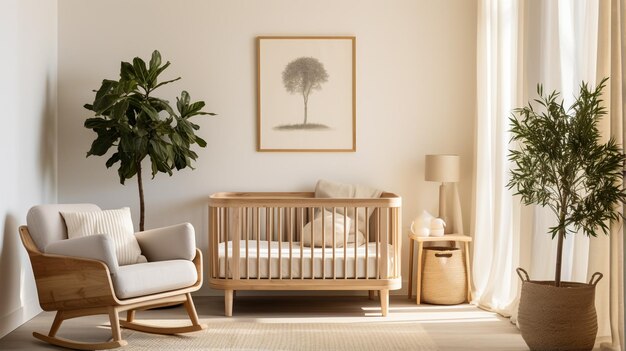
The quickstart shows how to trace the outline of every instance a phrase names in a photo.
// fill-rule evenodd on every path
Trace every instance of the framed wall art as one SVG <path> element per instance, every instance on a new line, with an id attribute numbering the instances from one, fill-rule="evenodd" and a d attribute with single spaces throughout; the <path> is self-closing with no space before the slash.
<path id="1" fill-rule="evenodd" d="M 344 36 L 312 37 L 257 36 L 257 150 L 273 152 L 301 152 L 305 151 L 336 152 L 356 152 L 355 69 L 355 37 Z"/>

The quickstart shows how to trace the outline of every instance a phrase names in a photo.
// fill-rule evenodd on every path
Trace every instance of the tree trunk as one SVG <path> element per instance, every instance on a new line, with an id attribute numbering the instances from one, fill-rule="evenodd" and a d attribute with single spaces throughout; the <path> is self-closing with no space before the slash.
<path id="1" fill-rule="evenodd" d="M 563 241 L 565 234 L 565 229 L 560 229 L 558 233 L 557 254 L 556 260 L 555 281 L 555 285 L 558 287 L 562 286 L 561 285 L 561 275 L 562 257 L 563 245 Z"/>
<path id="2" fill-rule="evenodd" d="M 565 223 L 565 219 L 567 212 L 567 202 L 568 196 L 566 194 L 562 196 L 559 217 L 559 225 L 564 226 L 558 230 L 557 256 L 556 258 L 555 281 L 555 286 L 560 288 L 561 284 L 561 275 L 563 243 L 566 233 Z"/>
<path id="3" fill-rule="evenodd" d="M 307 123 L 307 119 L 308 115 L 307 117 L 308 112 L 307 105 L 307 101 L 305 98 L 304 105 L 304 123 L 302 124 L 306 125 Z"/>
<path id="4" fill-rule="evenodd" d="M 137 162 L 137 174 L 138 186 L 140 201 L 140 222 L 139 227 L 140 231 L 144 231 L 145 208 L 144 199 L 144 193 L 143 188 L 142 177 L 141 162 Z"/>
<path id="5" fill-rule="evenodd" d="M 306 125 L 307 124 L 308 112 L 308 98 L 310 91 L 310 89 L 308 89 L 308 92 L 305 88 L 302 92 L 302 95 L 304 103 L 304 123 L 302 124 Z"/>

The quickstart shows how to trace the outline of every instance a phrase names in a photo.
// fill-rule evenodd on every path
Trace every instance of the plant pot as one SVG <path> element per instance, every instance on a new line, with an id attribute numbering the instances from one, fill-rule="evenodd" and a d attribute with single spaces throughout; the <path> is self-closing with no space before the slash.
<path id="1" fill-rule="evenodd" d="M 531 350 L 593 350 L 597 332 L 597 319 L 595 307 L 595 287 L 603 275 L 597 272 L 593 274 L 589 283 L 561 282 L 561 287 L 556 287 L 554 281 L 531 281 L 526 271 L 517 267 L 517 272 L 522 281 L 522 287 L 518 313 L 518 323 L 522 337 Z"/>

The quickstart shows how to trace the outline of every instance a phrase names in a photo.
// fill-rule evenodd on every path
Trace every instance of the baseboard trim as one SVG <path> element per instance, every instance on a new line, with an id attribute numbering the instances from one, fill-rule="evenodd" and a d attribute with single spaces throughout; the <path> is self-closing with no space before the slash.
<path id="1" fill-rule="evenodd" d="M 38 300 L 32 300 L 26 302 L 23 306 L 1 317 L 0 318 L 0 339 L 8 334 L 33 318 L 42 312 Z"/>

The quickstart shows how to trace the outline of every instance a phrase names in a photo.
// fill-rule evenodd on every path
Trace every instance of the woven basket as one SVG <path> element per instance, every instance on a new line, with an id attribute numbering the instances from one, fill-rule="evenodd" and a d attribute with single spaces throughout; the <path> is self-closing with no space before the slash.
<path id="1" fill-rule="evenodd" d="M 523 281 L 518 313 L 518 324 L 523 338 L 531 350 L 593 350 L 597 332 L 597 320 L 595 306 L 595 286 L 602 277 L 601 273 L 594 273 L 589 283 L 562 282 L 560 287 L 554 286 L 554 281 L 531 281 L 524 269 L 518 268 L 518 274 Z"/>
<path id="2" fill-rule="evenodd" d="M 445 305 L 462 303 L 466 301 L 467 287 L 466 274 L 462 251 L 458 248 L 446 247 L 426 247 L 424 250 L 424 256 L 422 280 L 422 293 L 421 298 L 423 302 L 434 304 L 441 304 Z"/>

